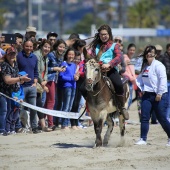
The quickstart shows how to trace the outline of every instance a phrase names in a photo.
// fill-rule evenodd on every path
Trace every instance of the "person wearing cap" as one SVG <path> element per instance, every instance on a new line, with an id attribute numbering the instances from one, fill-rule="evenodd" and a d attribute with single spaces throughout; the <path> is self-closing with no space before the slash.
<path id="1" fill-rule="evenodd" d="M 24 39 L 23 35 L 19 33 L 15 33 L 16 38 L 16 42 L 15 47 L 16 48 L 18 52 L 22 51 L 23 39 Z"/>
<path id="2" fill-rule="evenodd" d="M 12 134 L 12 135 L 17 133 L 22 132 L 23 129 L 21 124 L 20 117 L 19 119 L 21 108 L 21 104 L 20 104 L 17 102 L 12 100 L 11 103 L 11 111 L 7 113 L 6 118 L 6 129 L 5 127 L 7 134 L 8 135 Z M 18 90 L 19 91 L 13 92 L 12 91 L 12 95 L 11 97 L 16 100 L 20 100 L 18 101 L 23 102 L 25 95 L 24 97 L 24 93 L 22 85 L 21 84 Z M 20 73 L 19 71 L 19 75 L 21 75 Z"/>
<path id="3" fill-rule="evenodd" d="M 27 75 L 23 76 L 19 76 L 19 71 L 18 66 L 16 60 L 17 50 L 13 47 L 9 47 L 8 49 L 7 47 L 6 53 L 3 58 L 3 62 L 1 63 L 0 80 L 0 93 L 2 93 L 10 97 L 11 97 L 12 93 L 18 91 L 19 87 L 20 87 L 19 84 L 21 83 L 28 82 L 31 80 Z M 0 94 L 0 133 L 6 135 L 5 124 L 6 115 L 11 111 L 11 100 Z"/>
<path id="4" fill-rule="evenodd" d="M 120 36 L 114 36 L 113 39 L 115 43 L 119 44 L 121 52 L 122 51 L 123 53 L 123 47 L 122 42 L 123 44 L 123 38 Z"/>
<path id="5" fill-rule="evenodd" d="M 120 49 L 122 53 L 123 54 L 123 42 L 122 44 L 123 40 L 121 36 L 114 36 L 113 39 L 114 43 L 118 44 Z M 126 69 L 126 65 L 124 60 L 124 56 L 122 55 L 121 62 L 118 66 L 119 70 L 119 73 L 120 75 L 124 73 Z"/>
<path id="6" fill-rule="evenodd" d="M 29 26 L 26 28 L 25 39 L 26 40 L 32 39 L 31 40 L 33 41 L 31 42 L 36 42 L 36 27 Z"/>
<path id="7" fill-rule="evenodd" d="M 163 49 L 161 45 L 157 44 L 158 45 L 155 45 L 157 52 L 156 60 L 157 58 L 159 61 L 159 58 Z"/>
<path id="8" fill-rule="evenodd" d="M 162 56 L 161 54 L 158 60 L 163 63 L 166 69 L 167 79 L 168 93 L 168 106 L 167 113 L 167 117 L 169 120 L 170 122 L 170 44 L 169 42 L 166 46 L 166 50 L 164 54 Z"/>
<path id="9" fill-rule="evenodd" d="M 52 48 L 55 43 L 57 39 L 58 35 L 57 33 L 53 32 L 49 32 L 47 35 L 47 41 L 48 39 L 51 43 L 51 46 Z"/>

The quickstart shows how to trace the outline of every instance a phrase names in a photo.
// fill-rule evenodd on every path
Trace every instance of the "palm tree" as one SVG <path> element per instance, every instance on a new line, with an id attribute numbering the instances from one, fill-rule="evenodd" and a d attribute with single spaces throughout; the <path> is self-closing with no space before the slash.
<path id="1" fill-rule="evenodd" d="M 166 6 L 161 9 L 160 16 L 161 18 L 160 19 L 162 24 L 166 26 L 168 29 L 170 26 L 170 12 L 169 8 L 170 10 L 170 5 L 168 5 Z"/>
<path id="2" fill-rule="evenodd" d="M 155 8 L 155 3 L 154 1 L 146 0 L 140 0 L 134 4 L 134 6 L 129 7 L 128 10 L 127 14 L 128 18 L 127 19 L 127 23 L 129 27 L 145 28 L 149 27 L 150 28 L 154 28 L 158 23 L 159 18 L 157 12 Z"/>

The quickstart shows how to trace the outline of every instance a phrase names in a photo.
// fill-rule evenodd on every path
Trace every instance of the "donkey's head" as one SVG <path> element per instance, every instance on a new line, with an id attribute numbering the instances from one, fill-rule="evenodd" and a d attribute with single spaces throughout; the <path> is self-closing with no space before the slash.
<path id="1" fill-rule="evenodd" d="M 98 62 L 94 59 L 91 59 L 87 61 L 85 65 L 85 69 L 86 83 L 85 81 L 86 86 L 86 90 L 89 91 L 93 91 L 93 89 L 94 85 L 95 85 L 100 81 L 101 77 L 101 72 L 100 63 Z"/>

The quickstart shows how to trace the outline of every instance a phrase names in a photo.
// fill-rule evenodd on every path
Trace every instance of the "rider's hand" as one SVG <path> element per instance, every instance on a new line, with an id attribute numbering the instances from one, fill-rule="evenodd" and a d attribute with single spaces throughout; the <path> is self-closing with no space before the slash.
<path id="1" fill-rule="evenodd" d="M 104 64 L 101 66 L 103 72 L 104 71 L 109 71 L 111 67 L 110 68 L 110 64 Z"/>

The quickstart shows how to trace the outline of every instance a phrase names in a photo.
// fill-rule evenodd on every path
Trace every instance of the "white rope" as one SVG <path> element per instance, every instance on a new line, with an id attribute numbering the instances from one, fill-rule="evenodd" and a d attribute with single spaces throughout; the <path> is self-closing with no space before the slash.
<path id="1" fill-rule="evenodd" d="M 18 99 L 17 101 L 14 99 L 0 92 L 0 96 L 1 95 L 14 101 L 15 101 L 23 106 L 27 107 L 34 110 L 38 111 L 45 114 L 58 117 L 67 118 L 74 119 L 78 119 L 80 117 L 81 113 L 71 112 L 58 111 L 54 110 L 47 109 L 35 106 L 25 102 L 20 102 Z M 87 119 L 91 119 L 91 117 L 83 115 L 81 118 L 83 120 Z"/>

